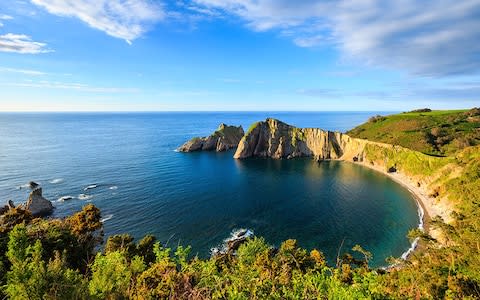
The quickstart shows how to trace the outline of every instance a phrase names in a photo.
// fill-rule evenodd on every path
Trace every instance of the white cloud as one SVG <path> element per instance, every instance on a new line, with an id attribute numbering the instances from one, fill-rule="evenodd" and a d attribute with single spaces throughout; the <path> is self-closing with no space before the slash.
<path id="1" fill-rule="evenodd" d="M 2 14 L 0 16 L 0 20 L 12 20 L 13 18 L 13 17 L 8 15 Z"/>
<path id="2" fill-rule="evenodd" d="M 328 42 L 338 47 L 346 57 L 364 63 L 405 70 L 410 73 L 429 76 L 441 76 L 478 73 L 480 66 L 480 0 L 426 0 L 422 1 L 408 0 L 342 0 L 338 1 L 304 0 L 192 0 L 198 5 L 202 5 L 210 9 L 217 9 L 226 13 L 236 15 L 244 19 L 249 27 L 257 31 L 277 29 L 285 36 L 290 36 L 297 45 L 304 47 L 311 47 Z"/>
<path id="3" fill-rule="evenodd" d="M 14 68 L 0 67 L 0 72 L 21 73 L 20 74 L 37 76 L 46 75 L 47 75 L 47 73 L 39 71 L 34 70 L 20 69 Z"/>
<path id="4" fill-rule="evenodd" d="M 323 16 L 330 4 L 326 1 L 296 0 L 298 1 L 282 0 L 192 0 L 196 3 L 208 7 L 215 7 L 240 16 L 246 19 L 250 27 L 258 31 L 268 30 L 274 28 L 285 28 L 297 26 L 302 24 L 309 19 Z"/>
<path id="5" fill-rule="evenodd" d="M 5 20 L 11 20 L 14 18 L 8 15 L 0 14 L 0 20 L 4 21 Z M 3 22 L 0 21 L 0 27 L 3 27 L 4 26 Z"/>
<path id="6" fill-rule="evenodd" d="M 45 43 L 38 42 L 32 41 L 30 37 L 26 35 L 22 34 L 17 34 L 9 33 L 4 35 L 0 35 L 0 51 L 7 52 L 14 52 L 26 54 L 32 54 L 52 52 L 52 50 L 47 49 Z"/>
<path id="7" fill-rule="evenodd" d="M 103 87 L 93 86 L 81 83 L 75 83 L 52 81 L 46 81 L 42 80 L 40 81 L 30 81 L 10 83 L 0 83 L 3 86 L 31 88 L 40 88 L 72 90 L 83 92 L 102 93 L 137 93 L 139 90 L 135 88 Z"/>
<path id="8" fill-rule="evenodd" d="M 139 37 L 147 31 L 150 25 L 164 18 L 165 15 L 162 6 L 156 2 L 145 0 L 30 0 L 35 4 L 44 8 L 50 13 L 60 16 L 73 17 L 77 18 L 94 28 L 103 31 L 111 36 L 125 40 L 129 43 Z"/>

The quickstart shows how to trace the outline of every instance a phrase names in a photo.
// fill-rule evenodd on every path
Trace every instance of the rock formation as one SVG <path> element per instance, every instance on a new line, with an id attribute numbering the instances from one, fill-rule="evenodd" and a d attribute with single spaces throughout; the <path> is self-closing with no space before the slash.
<path id="1" fill-rule="evenodd" d="M 245 135 L 240 142 L 236 152 L 234 158 L 240 159 L 254 156 L 276 158 L 275 159 L 300 157 L 304 156 L 313 157 L 320 160 L 327 159 L 349 159 L 357 161 L 362 157 L 363 144 L 365 144 L 364 140 L 353 139 L 346 135 L 339 132 L 324 131 L 316 128 L 297 128 L 282 122 L 278 120 L 269 118 L 265 121 L 255 123 Z"/>
<path id="2" fill-rule="evenodd" d="M 219 127 L 214 133 L 207 137 L 198 138 L 198 137 L 192 139 L 184 144 L 177 150 L 181 152 L 206 151 L 215 151 L 219 152 L 228 150 L 229 149 L 236 148 L 239 142 L 243 138 L 244 132 L 242 126 L 229 126 L 222 123 Z"/>
<path id="3" fill-rule="evenodd" d="M 37 187 L 31 192 L 27 201 L 25 205 L 25 208 L 30 211 L 33 216 L 44 216 L 48 215 L 52 213 L 54 208 L 51 202 L 43 197 L 42 194 L 42 189 L 41 187 Z"/>

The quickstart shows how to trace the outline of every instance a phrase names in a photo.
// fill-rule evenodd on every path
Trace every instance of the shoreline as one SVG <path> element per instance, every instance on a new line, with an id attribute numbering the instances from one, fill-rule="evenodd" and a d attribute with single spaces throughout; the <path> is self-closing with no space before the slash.
<path id="1" fill-rule="evenodd" d="M 419 221 L 418 228 L 428 234 L 437 239 L 440 238 L 440 233 L 430 228 L 430 222 L 433 216 L 440 216 L 445 219 L 446 214 L 448 214 L 453 210 L 449 207 L 443 207 L 432 202 L 433 199 L 428 196 L 425 191 L 413 183 L 411 179 L 405 175 L 398 172 L 399 171 L 390 173 L 386 171 L 380 166 L 374 166 L 364 162 L 355 162 L 339 159 L 339 161 L 348 162 L 361 166 L 369 168 L 369 169 L 380 173 L 388 177 L 405 188 L 414 196 L 418 209 Z M 418 249 L 419 237 L 412 241 L 410 248 L 405 251 L 401 256 L 402 260 L 407 260 L 410 255 Z"/>

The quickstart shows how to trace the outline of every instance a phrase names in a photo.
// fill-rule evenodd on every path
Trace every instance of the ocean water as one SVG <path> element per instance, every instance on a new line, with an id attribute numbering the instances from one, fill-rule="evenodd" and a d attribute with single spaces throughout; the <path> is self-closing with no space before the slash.
<path id="1" fill-rule="evenodd" d="M 174 149 L 193 136 L 205 136 L 214 131 L 221 122 L 233 125 L 243 125 L 246 131 L 251 123 L 271 116 L 300 127 L 317 127 L 330 130 L 345 131 L 363 122 L 376 112 L 341 112 L 239 113 L 212 112 L 207 113 L 0 113 L 0 201 L 13 200 L 16 204 L 25 201 L 29 191 L 21 186 L 32 180 L 42 184 L 45 198 L 54 201 L 56 218 L 69 215 L 88 203 L 96 204 L 102 211 L 106 235 L 128 232 L 138 238 L 151 232 L 163 243 L 174 247 L 179 244 L 192 245 L 194 253 L 206 258 L 212 247 L 218 246 L 234 229 L 247 228 L 277 247 L 284 239 L 295 238 L 302 247 L 321 249 L 332 263 L 343 239 L 343 250 L 347 250 L 358 243 L 374 254 L 373 265 L 383 265 L 387 256 L 399 256 L 411 246 L 406 237 L 407 232 L 418 225 L 417 207 L 413 196 L 399 185 L 383 175 L 350 163 L 334 162 L 317 163 L 309 159 L 300 159 L 279 161 L 266 159 L 233 160 L 233 152 L 176 153 Z M 71 200 L 57 201 L 63 196 L 72 196 Z M 90 185 L 96 185 L 94 189 L 83 190 Z"/>

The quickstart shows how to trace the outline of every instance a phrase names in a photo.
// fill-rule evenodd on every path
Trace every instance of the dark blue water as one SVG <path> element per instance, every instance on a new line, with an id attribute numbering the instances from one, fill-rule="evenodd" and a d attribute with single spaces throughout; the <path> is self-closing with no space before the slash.
<path id="1" fill-rule="evenodd" d="M 190 137 L 210 134 L 221 122 L 247 127 L 255 121 L 273 117 L 301 127 L 318 127 L 331 130 L 345 131 L 363 122 L 374 113 L 175 113 L 83 114 L 0 114 L 0 200 L 12 199 L 18 204 L 26 199 L 29 190 L 16 188 L 32 180 L 42 183 L 46 197 L 52 201 L 68 194 L 78 199 L 55 203 L 55 216 L 61 217 L 70 214 L 90 201 L 102 209 L 106 234 L 129 232 L 138 237 L 151 232 L 168 245 L 189 244 L 202 256 L 207 256 L 210 248 L 220 244 L 234 229 L 249 228 L 275 245 L 288 238 L 296 238 L 303 247 L 322 249 L 332 262 L 343 239 L 346 250 L 358 243 L 374 254 L 374 265 L 382 264 L 387 256 L 399 256 L 410 246 L 405 234 L 418 223 L 416 204 L 410 193 L 388 178 L 375 172 L 350 163 L 330 162 L 316 163 L 309 159 L 281 161 L 258 159 L 238 161 L 232 158 L 233 153 L 179 153 L 172 151 Z M 86 192 L 82 189 L 89 184 L 98 184 L 97 188 Z M 77 197 L 84 193 L 88 195 L 81 200 Z"/>

